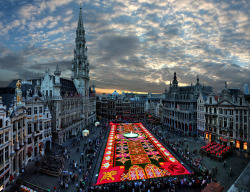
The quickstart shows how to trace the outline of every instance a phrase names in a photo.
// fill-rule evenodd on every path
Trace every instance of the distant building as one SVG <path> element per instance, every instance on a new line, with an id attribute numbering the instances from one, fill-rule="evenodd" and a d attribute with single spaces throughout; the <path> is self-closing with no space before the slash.
<path id="1" fill-rule="evenodd" d="M 162 114 L 163 104 L 162 99 L 163 101 L 163 95 L 157 94 L 153 94 L 149 93 L 146 99 L 146 102 L 145 111 L 147 115 L 159 120 L 160 121 L 162 121 Z"/>
<path id="2" fill-rule="evenodd" d="M 97 96 L 96 104 L 96 108 L 97 116 L 100 120 L 100 118 L 111 119 L 125 119 L 136 118 L 140 118 L 144 117 L 145 113 L 145 109 L 146 99 L 135 94 L 130 93 L 128 98 L 124 92 L 120 95 L 116 90 L 110 95 L 109 95 L 104 94 Z"/>
<path id="3" fill-rule="evenodd" d="M 204 130 L 203 125 L 201 126 L 202 121 L 199 120 L 199 126 L 197 126 L 197 102 L 200 101 L 199 98 L 200 95 L 207 95 L 212 92 L 212 87 L 201 85 L 199 81 L 199 77 L 197 75 L 197 81 L 195 85 L 180 87 L 178 86 L 178 82 L 176 73 L 174 73 L 173 81 L 170 82 L 170 86 L 169 91 L 165 90 L 165 99 L 163 99 L 163 108 L 162 119 L 164 124 L 168 126 L 172 129 L 176 131 L 180 131 L 187 135 L 194 136 L 198 134 L 196 132 Z"/>

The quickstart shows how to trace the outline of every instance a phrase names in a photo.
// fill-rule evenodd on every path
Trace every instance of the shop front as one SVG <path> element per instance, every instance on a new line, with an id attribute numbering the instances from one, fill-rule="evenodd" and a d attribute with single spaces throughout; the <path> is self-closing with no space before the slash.
<path id="1" fill-rule="evenodd" d="M 228 142 L 228 140 L 224 138 L 220 137 L 220 143 L 226 146 L 227 146 Z"/>
<path id="2" fill-rule="evenodd" d="M 211 133 L 207 132 L 206 131 L 205 138 L 211 142 Z"/>
<path id="3" fill-rule="evenodd" d="M 243 149 L 244 151 L 248 151 L 248 150 L 250 146 L 250 144 L 244 141 L 236 140 L 236 148 L 239 149 Z"/>
<path id="4" fill-rule="evenodd" d="M 244 142 L 243 145 L 243 149 L 247 151 L 248 147 L 248 143 L 246 142 Z"/>
<path id="5" fill-rule="evenodd" d="M 216 140 L 216 134 L 208 132 L 204 132 L 207 134 L 205 134 L 205 138 L 211 142 L 217 141 Z"/>

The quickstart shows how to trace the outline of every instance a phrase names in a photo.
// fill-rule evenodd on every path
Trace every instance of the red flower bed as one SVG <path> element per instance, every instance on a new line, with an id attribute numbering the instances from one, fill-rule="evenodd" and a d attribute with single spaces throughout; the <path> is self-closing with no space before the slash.
<path id="1" fill-rule="evenodd" d="M 111 124 L 111 128 L 108 139 L 106 147 L 100 169 L 96 185 L 107 183 L 134 180 L 153 178 L 169 176 L 174 175 L 186 175 L 191 173 L 162 145 L 141 123 L 134 123 L 136 124 L 128 123 L 115 124 Z M 123 136 L 123 133 L 131 132 L 131 131 L 140 135 L 136 138 L 132 138 L 128 139 Z"/>

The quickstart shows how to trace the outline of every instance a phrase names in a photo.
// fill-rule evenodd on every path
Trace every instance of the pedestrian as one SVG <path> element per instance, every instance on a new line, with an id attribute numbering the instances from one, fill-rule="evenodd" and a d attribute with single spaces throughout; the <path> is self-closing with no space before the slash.
<path id="1" fill-rule="evenodd" d="M 215 168 L 215 172 L 217 175 L 217 165 Z"/>
<path id="2" fill-rule="evenodd" d="M 81 169 L 81 165 L 79 168 L 79 175 L 80 175 L 82 170 Z"/>
<path id="3" fill-rule="evenodd" d="M 68 183 L 66 181 L 65 186 L 66 190 L 68 190 Z"/>

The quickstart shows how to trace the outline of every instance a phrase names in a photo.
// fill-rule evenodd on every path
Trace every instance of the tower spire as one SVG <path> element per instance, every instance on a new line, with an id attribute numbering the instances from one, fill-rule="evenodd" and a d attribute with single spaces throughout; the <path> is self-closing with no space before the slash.
<path id="1" fill-rule="evenodd" d="M 87 55 L 87 51 L 85 34 L 85 30 L 83 25 L 82 6 L 80 3 L 80 7 L 78 23 L 76 30 L 75 46 L 74 53 L 74 58 L 73 58 L 71 70 L 72 70 L 72 75 L 71 77 L 74 82 L 76 88 L 78 92 L 79 93 L 87 96 L 89 91 L 89 65 Z"/>
<path id="2" fill-rule="evenodd" d="M 80 2 L 80 9 L 78 23 L 78 28 L 83 28 L 83 24 L 82 13 L 82 7 Z"/>

